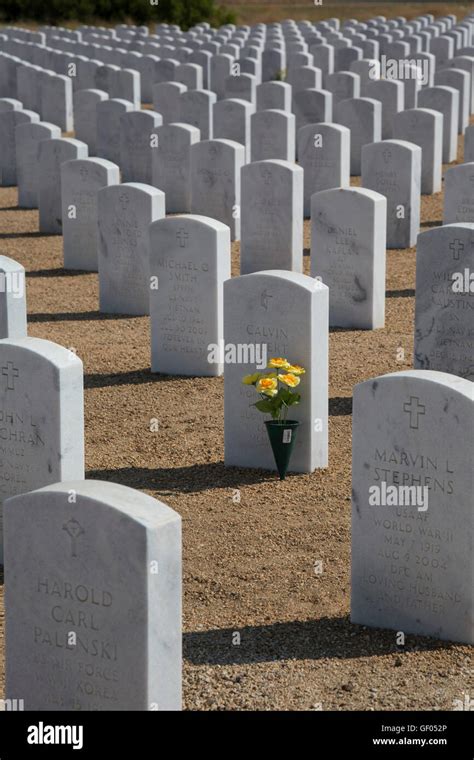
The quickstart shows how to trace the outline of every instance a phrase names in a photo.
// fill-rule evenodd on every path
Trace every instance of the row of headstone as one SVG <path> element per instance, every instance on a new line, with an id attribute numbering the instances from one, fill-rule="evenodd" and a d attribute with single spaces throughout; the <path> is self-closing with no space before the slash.
<path id="1" fill-rule="evenodd" d="M 118 124 L 119 157 L 117 161 L 122 163 L 123 178 L 157 186 L 173 198 L 169 212 L 191 212 L 213 217 L 231 227 L 233 239 L 239 239 L 239 229 L 245 212 L 240 203 L 240 171 L 246 161 L 242 145 L 230 140 L 221 139 L 197 143 L 198 133 L 185 125 L 172 124 L 157 128 L 155 116 L 151 113 L 132 111 L 123 114 Z M 420 191 L 430 193 L 440 190 L 442 144 L 440 114 L 425 108 L 398 114 L 401 134 L 410 140 L 383 141 L 363 145 L 361 165 L 363 186 L 384 193 L 388 199 L 388 248 L 412 246 L 418 231 Z M 316 124 L 300 130 L 298 137 L 300 164 L 304 170 L 304 215 L 309 217 L 311 196 L 321 189 L 349 186 L 349 132 L 347 128 L 332 124 Z M 472 210 L 464 199 L 463 218 L 454 218 L 449 221 L 472 221 Z M 170 143 L 181 142 L 180 148 L 170 147 L 170 159 L 166 149 Z M 452 189 L 446 193 L 446 205 L 451 206 Z M 299 264 L 282 265 L 299 272 Z M 464 182 L 458 189 L 458 195 L 464 196 Z M 252 175 L 244 169 L 241 180 Z M 174 171 L 179 158 L 180 172 Z M 133 162 L 120 156 L 133 156 Z M 272 264 L 281 267 L 277 257 Z M 112 105 L 112 101 L 102 101 L 103 105 Z M 162 133 L 166 141 L 160 146 Z M 456 166 L 452 171 L 461 176 Z M 104 144 L 108 132 L 104 130 Z M 301 204 L 297 200 L 295 210 Z M 266 264 L 257 268 L 269 268 Z"/>
<path id="2" fill-rule="evenodd" d="M 55 58 L 56 46 L 67 52 L 71 60 L 82 59 L 87 56 L 114 64 L 134 68 L 145 76 L 156 77 L 152 64 L 172 63 L 176 69 L 182 66 L 197 66 L 203 69 L 205 87 L 210 84 L 212 63 L 215 58 L 227 58 L 238 62 L 244 71 L 264 80 L 270 80 L 286 68 L 290 73 L 293 68 L 324 66 L 331 72 L 347 69 L 362 58 L 367 60 L 376 59 L 382 54 L 395 59 L 415 53 L 431 56 L 431 60 L 441 67 L 454 58 L 455 53 L 471 53 L 472 33 L 468 18 L 461 24 L 455 26 L 453 19 L 435 20 L 423 16 L 409 24 L 400 19 L 394 20 L 395 28 L 390 29 L 391 34 L 386 34 L 388 27 L 380 21 L 371 30 L 366 23 L 353 27 L 344 26 L 343 31 L 310 25 L 301 32 L 297 27 L 290 29 L 281 26 L 266 35 L 266 27 L 262 26 L 255 38 L 250 30 L 224 29 L 212 32 L 218 36 L 214 43 L 208 31 L 199 30 L 193 40 L 187 39 L 180 30 L 164 37 L 153 35 L 136 40 L 100 36 L 107 44 L 89 44 L 59 34 L 47 37 L 49 62 Z M 19 40 L 12 29 L 10 39 L 9 49 L 19 53 L 35 44 Z M 172 42 L 176 37 L 176 45 L 158 44 L 162 41 Z M 415 44 L 400 41 L 405 38 Z M 416 24 L 416 35 L 411 24 Z M 462 48 L 460 42 L 468 44 Z M 82 54 L 74 56 L 73 52 Z"/>
<path id="3" fill-rule="evenodd" d="M 350 39 L 343 38 L 335 41 L 334 46 L 317 44 L 311 46 L 311 54 L 300 49 L 288 55 L 288 83 L 274 82 L 270 84 L 292 86 L 295 111 L 298 111 L 297 97 L 302 90 L 305 94 L 299 101 L 308 103 L 317 92 L 328 96 L 330 108 L 342 98 L 379 97 L 384 106 L 384 137 L 391 137 L 390 124 L 392 115 L 404 107 L 416 107 L 419 76 L 410 78 L 397 74 L 388 81 L 370 81 L 380 76 L 380 66 L 375 54 L 361 58 L 361 51 Z M 245 61 L 257 67 L 264 52 L 257 44 L 249 48 L 249 58 L 240 59 L 235 65 L 233 56 L 213 54 L 208 50 L 190 52 L 197 60 L 204 55 L 202 66 L 196 63 L 182 63 L 172 58 L 159 59 L 155 56 L 144 56 L 137 52 L 131 53 L 132 60 L 118 61 L 122 65 L 143 68 L 142 63 L 147 65 L 143 71 L 143 80 L 146 84 L 148 102 L 150 102 L 148 91 L 161 82 L 196 90 L 203 103 L 214 97 L 239 98 L 255 104 L 258 77 L 248 71 L 241 71 Z M 451 85 L 462 93 L 461 123 L 465 125 L 465 104 L 471 99 L 469 90 L 473 67 L 470 55 L 443 57 L 416 49 L 418 64 L 428 64 L 429 79 L 423 84 L 433 86 L 435 66 L 439 69 L 435 74 L 442 76 L 438 84 Z M 62 60 L 56 60 L 59 71 L 74 65 L 72 80 L 77 90 L 86 87 L 102 87 L 116 97 L 127 98 L 138 103 L 135 93 L 129 98 L 126 88 L 112 88 L 105 75 L 110 71 L 111 76 L 121 69 L 113 64 L 105 65 L 64 52 Z M 97 64 L 103 73 L 86 80 L 81 75 L 81 65 L 84 60 L 89 64 Z M 395 62 L 413 52 L 408 49 L 395 50 L 392 45 L 406 45 L 396 41 L 384 51 L 385 58 L 392 56 Z M 11 40 L 8 47 L 15 53 L 27 55 L 34 44 Z M 318 55 L 327 48 L 331 50 L 337 62 L 326 67 Z M 327 112 L 324 116 L 311 114 L 310 121 L 329 120 Z M 211 76 L 213 61 L 216 61 L 216 77 Z M 283 69 L 274 69 L 272 78 L 280 74 Z M 139 73 L 125 68 L 123 74 Z M 323 71 L 325 91 L 321 91 Z M 433 38 L 433 44 L 438 44 L 441 38 Z M 54 56 L 62 56 L 58 51 L 53 50 Z M 93 55 L 100 55 L 100 45 L 98 50 Z M 161 67 L 158 73 L 153 67 Z M 366 44 L 375 44 L 371 39 Z M 234 73 L 237 64 L 239 73 Z M 119 50 L 120 56 L 127 54 Z M 467 47 L 465 52 L 473 52 Z M 320 64 L 322 68 L 311 64 Z"/>
<path id="4" fill-rule="evenodd" d="M 125 138 L 117 124 L 117 108 L 127 111 L 130 107 L 125 102 L 114 99 L 101 112 L 98 121 L 102 134 L 100 155 L 117 163 L 121 160 L 125 165 L 124 180 L 151 182 L 151 163 L 149 159 L 150 147 L 144 139 L 139 124 L 143 125 L 146 135 L 148 121 L 155 126 L 160 116 L 133 111 L 124 122 Z M 384 108 L 385 118 L 381 121 L 390 125 L 390 131 L 398 131 L 402 137 L 408 134 L 412 142 L 421 144 L 423 151 L 421 192 L 430 192 L 439 189 L 440 175 L 440 119 L 434 113 L 428 114 L 426 109 L 411 110 L 410 115 L 406 112 L 397 114 L 397 107 L 392 115 L 385 107 L 393 103 L 400 105 L 401 99 L 393 96 L 392 87 L 396 88 L 394 93 L 400 92 L 400 82 L 382 81 L 367 83 L 368 91 L 384 100 Z M 247 144 L 250 131 L 247 127 L 250 115 L 246 110 L 248 104 L 243 101 L 222 101 L 223 124 L 217 133 L 224 135 L 229 134 L 246 145 L 247 157 L 266 157 L 293 156 L 291 114 L 286 115 L 273 112 L 254 120 L 256 125 L 262 124 L 261 133 L 252 138 L 250 149 Z M 199 123 L 205 136 L 206 132 L 210 133 L 212 119 L 209 113 L 213 96 L 210 92 L 180 92 L 179 99 L 188 98 L 191 109 L 190 114 L 185 113 L 178 117 Z M 367 139 L 377 139 L 376 110 L 372 106 L 380 102 L 365 103 L 374 113 L 369 135 L 356 135 L 357 130 L 351 121 L 351 111 L 358 100 L 362 105 L 363 99 L 356 98 L 342 101 L 346 114 L 342 113 L 341 120 L 349 117 L 349 124 L 355 138 L 351 153 L 351 163 L 356 169 L 361 154 L 360 149 Z M 452 128 L 443 138 L 443 150 L 447 153 L 448 147 L 452 151 L 455 139 Z M 236 110 L 243 107 L 242 126 L 236 127 Z M 305 203 L 306 215 L 308 215 L 311 190 L 305 193 Z M 268 137 L 272 124 L 279 127 L 273 140 Z M 386 114 L 399 118 L 395 128 Z M 268 85 L 289 87 L 289 85 L 281 82 L 269 82 Z M 185 88 L 184 84 L 178 82 L 160 86 L 174 85 Z M 204 211 L 193 207 L 182 209 L 186 211 Z M 427 126 L 426 121 L 429 115 L 433 123 Z M 127 162 L 127 157 L 133 153 L 133 161 Z M 386 88 L 385 99 L 382 89 Z M 304 52 L 294 54 L 304 56 Z M 323 189 L 314 186 L 313 190 Z M 338 186 L 337 178 L 333 183 Z M 352 65 L 359 64 L 355 60 Z M 452 127 L 453 118 L 449 122 Z M 225 217 L 224 222 L 230 223 Z M 341 75 L 346 72 L 336 72 Z M 131 136 L 136 139 L 126 139 Z"/>
<path id="5" fill-rule="evenodd" d="M 140 710 L 179 709 L 181 701 L 181 553 L 180 518 L 172 510 L 146 495 L 116 484 L 80 480 L 55 483 L 5 501 L 6 565 L 6 697 L 13 700 L 26 693 L 25 709 L 84 710 Z M 351 616 L 352 622 L 469 643 L 473 643 L 470 578 L 458 568 L 470 564 L 470 503 L 472 453 L 468 447 L 452 446 L 469 435 L 474 421 L 472 391 L 468 382 L 437 372 L 412 371 L 377 377 L 356 387 L 354 396 L 352 554 L 352 589 Z M 371 497 L 374 488 L 394 488 L 402 476 L 405 489 L 423 490 L 422 502 L 374 502 Z M 315 322 L 323 305 L 324 289 L 317 294 L 308 290 L 306 307 Z M 279 273 L 267 273 L 256 284 L 279 289 Z M 306 283 L 291 275 L 293 295 L 299 301 Z M 232 298 L 236 306 L 243 282 L 235 282 Z M 256 314 L 252 313 L 243 324 L 252 325 Z M 56 651 L 60 647 L 62 659 L 59 667 Z M 432 435 L 442 426 L 444 436 Z"/>
<path id="6" fill-rule="evenodd" d="M 162 503 L 121 485 L 81 480 L 56 483 L 7 500 L 5 507 L 6 558 L 6 697 L 13 700 L 24 694 L 26 710 L 137 710 L 180 709 L 181 699 L 181 541 L 179 516 Z M 354 396 L 351 620 L 356 623 L 473 644 L 471 578 L 461 569 L 470 565 L 472 551 L 470 506 L 472 450 L 452 443 L 464 440 L 474 424 L 472 390 L 468 381 L 432 371 L 407 371 L 375 378 L 356 386 Z M 399 500 L 401 479 L 406 491 L 422 492 L 420 501 Z M 308 292 L 306 307 L 317 320 L 318 295 Z M 258 275 L 262 284 L 278 288 L 278 274 Z M 397 491 L 392 500 L 373 500 L 373 490 L 384 491 Z M 292 274 L 298 300 L 305 284 Z M 234 306 L 242 283 L 235 283 Z M 55 651 L 62 650 L 60 667 Z M 442 437 L 432 433 L 442 427 Z"/>
<path id="7" fill-rule="evenodd" d="M 60 126 L 62 130 L 69 131 L 73 129 L 72 86 L 72 80 L 69 76 L 55 72 L 37 65 L 33 65 L 24 60 L 11 58 L 1 51 L 0 56 L 0 78 L 2 69 L 9 65 L 15 66 L 16 86 L 1 89 L 2 96 L 8 97 L 7 91 L 24 104 L 25 108 L 30 109 L 38 113 L 44 121 L 51 122 Z"/>
<path id="8" fill-rule="evenodd" d="M 140 111 L 143 127 L 146 133 L 146 119 L 161 123 L 182 122 L 198 128 L 202 139 L 221 138 L 237 141 L 245 146 L 247 162 L 271 158 L 294 161 L 297 137 L 302 127 L 321 122 L 331 122 L 331 110 L 317 108 L 310 111 L 311 98 L 303 98 L 304 116 L 296 108 L 296 115 L 276 107 L 255 111 L 249 103 L 239 98 L 214 101 L 201 91 L 189 92 L 175 91 L 176 83 L 157 85 L 161 93 L 154 103 L 155 112 Z M 423 91 L 422 107 L 388 113 L 376 98 L 349 98 L 339 101 L 335 107 L 333 118 L 334 123 L 347 127 L 351 133 L 351 174 L 360 174 L 361 147 L 365 144 L 389 138 L 408 139 L 424 149 L 424 183 L 421 191 L 428 193 L 437 191 L 441 166 L 441 158 L 446 162 L 455 160 L 457 153 L 457 121 L 459 92 L 451 87 L 434 87 Z M 120 131 L 118 121 L 133 107 L 115 99 L 97 106 L 95 113 L 92 106 L 106 99 L 107 94 L 89 90 L 77 92 L 75 99 L 75 111 L 80 124 L 77 136 L 90 137 L 92 145 L 97 146 L 97 131 L 101 129 L 101 145 L 97 147 L 98 155 L 118 161 L 120 153 Z M 382 130 L 382 113 L 386 114 L 390 129 Z M 103 150 L 115 151 L 115 158 L 101 154 Z M 316 92 L 316 99 L 321 98 L 321 92 Z M 387 81 L 373 84 L 391 84 Z M 129 115 L 128 120 L 139 119 Z"/>
<path id="9" fill-rule="evenodd" d="M 229 277 L 230 229 L 208 218 L 187 215 L 164 219 L 164 194 L 151 187 L 131 183 L 102 189 L 98 194 L 98 259 L 90 269 L 99 271 L 100 310 L 111 313 L 148 314 L 151 302 L 152 326 L 152 369 L 167 374 L 221 374 L 223 366 L 210 367 L 207 361 L 208 345 L 219 344 L 222 337 L 222 284 Z M 314 194 L 312 201 L 312 229 L 311 274 L 329 287 L 329 325 L 355 329 L 373 329 L 384 326 L 386 197 L 371 190 L 352 188 L 340 188 Z M 443 370 L 469 379 L 473 375 L 472 352 L 472 285 L 469 274 L 473 269 L 474 224 L 451 224 L 417 235 L 417 261 L 415 367 Z M 84 161 L 64 164 L 63 176 L 72 188 L 78 188 Z M 75 263 L 78 268 L 84 268 L 85 254 L 94 247 L 90 235 L 94 227 L 83 228 L 79 225 L 76 239 L 87 244 Z M 165 363 L 155 358 L 161 352 L 167 352 Z M 151 223 L 151 244 L 146 232 Z M 270 229 L 274 223 L 271 215 L 268 221 Z M 268 168 L 257 164 L 256 171 Z M 214 286 L 216 296 L 209 298 Z"/>
<path id="10" fill-rule="evenodd" d="M 101 272 L 101 311 L 147 315 L 149 309 L 149 255 L 147 230 L 150 223 L 164 216 L 164 194 L 153 187 L 132 183 L 119 185 L 118 167 L 102 159 L 87 159 L 62 162 L 64 157 L 60 149 L 76 149 L 75 140 L 47 140 L 42 143 L 42 181 L 46 180 L 40 204 L 40 222 L 47 231 L 57 231 L 58 219 L 63 216 L 65 267 Z M 356 204 L 363 195 L 361 191 L 340 189 L 328 196 L 329 203 L 341 204 L 341 218 L 367 221 L 372 216 L 369 207 L 379 208 L 375 227 L 370 223 L 361 244 L 367 260 L 358 255 L 356 268 L 351 268 L 350 257 L 359 247 L 357 225 L 342 227 L 328 221 L 327 193 L 314 194 L 312 261 L 312 273 L 331 285 L 331 325 L 374 328 L 383 325 L 384 279 L 384 224 L 379 210 L 387 205 L 382 194 L 373 193 L 364 216 L 360 217 Z M 294 221 L 301 218 L 297 211 L 301 203 L 301 169 L 282 162 L 266 161 L 244 166 L 245 201 L 242 205 L 245 233 L 242 240 L 242 273 L 266 270 L 277 264 L 278 268 L 302 271 L 302 230 Z M 465 164 L 448 171 L 446 185 L 447 208 L 453 205 L 453 194 L 458 197 L 461 210 L 470 202 L 462 194 L 468 194 L 472 180 L 470 164 Z M 385 141 L 368 148 L 384 148 L 389 152 L 381 158 L 402 171 L 402 154 L 416 155 L 416 147 Z M 200 172 L 210 189 L 218 182 L 212 172 L 212 158 L 217 158 L 212 152 L 204 155 Z M 400 223 L 409 221 L 403 228 L 416 236 L 418 224 L 413 225 L 413 212 L 408 206 L 408 220 L 401 214 Z M 98 190 L 108 185 L 115 186 L 103 192 L 102 213 L 98 213 Z M 389 169 L 387 175 L 389 185 L 397 187 L 396 174 Z M 216 211 L 208 206 L 202 216 L 217 216 Z M 407 196 L 409 188 L 399 187 L 400 200 Z M 30 130 L 41 126 L 36 124 L 25 124 L 19 129 Z M 325 264 L 322 255 L 324 234 L 327 236 Z M 227 141 L 196 144 L 200 149 Z M 398 204 L 394 198 L 393 217 L 397 215 Z M 341 265 L 335 268 L 336 256 L 341 255 Z M 379 188 L 391 199 L 384 184 Z M 379 173 L 375 176 L 383 183 L 384 176 Z M 461 175 L 466 175 L 467 187 L 463 184 Z M 472 203 L 466 209 L 468 216 L 472 208 Z M 347 288 L 354 294 L 348 299 Z M 373 228 L 377 231 L 378 241 L 374 237 Z M 404 245 L 415 243 L 411 238 Z"/>
<path id="11" fill-rule="evenodd" d="M 3 341 L 3 395 L 9 441 L 3 481 L 6 496 L 46 484 L 45 491 L 15 497 L 6 506 L 7 650 L 7 690 L 10 697 L 35 691 L 27 708 L 51 706 L 61 709 L 175 709 L 179 704 L 179 625 L 178 518 L 153 502 L 137 506 L 145 497 L 103 484 L 72 482 L 51 487 L 50 482 L 68 477 L 66 470 L 83 439 L 65 455 L 66 463 L 60 473 L 50 468 L 59 447 L 68 444 L 79 428 L 77 369 L 68 374 L 58 348 L 24 341 Z M 468 584 L 456 571 L 460 551 L 464 565 L 470 563 L 468 502 L 470 463 L 453 443 L 465 440 L 472 427 L 472 387 L 465 381 L 418 370 L 398 380 L 391 376 L 366 382 L 355 395 L 354 446 L 354 482 L 353 589 L 352 620 L 469 642 L 473 635 L 466 622 L 472 604 Z M 152 297 L 152 362 L 184 373 L 215 339 L 218 362 L 225 365 L 225 453 L 227 465 L 273 468 L 268 443 L 259 425 L 250 425 L 255 411 L 241 378 L 247 365 L 254 369 L 260 355 L 284 355 L 306 366 L 309 391 L 294 415 L 302 424 L 292 464 L 294 471 L 305 472 L 327 465 L 327 340 L 330 309 L 327 284 L 293 271 L 259 271 L 231 280 L 228 275 L 229 228 L 207 218 L 152 219 L 150 281 L 157 281 Z M 325 256 L 345 257 L 343 289 L 350 294 L 359 318 L 378 322 L 384 316 L 379 300 L 384 264 L 383 224 L 385 199 L 374 191 L 343 188 L 313 194 L 314 272 L 324 272 Z M 438 344 L 416 346 L 422 362 L 432 361 L 452 337 L 456 347 L 469 337 L 469 296 L 450 302 L 449 283 L 455 273 L 446 248 L 465 273 L 465 257 L 472 254 L 472 224 L 422 233 L 434 237 L 421 241 L 417 272 L 422 284 L 417 311 L 419 341 L 426 339 L 426 329 L 439 335 Z M 279 210 L 291 210 L 289 229 L 284 231 L 280 254 L 297 261 L 301 213 L 295 213 L 295 200 L 303 202 L 302 171 L 280 160 L 245 165 L 257 192 L 246 206 L 249 251 L 268 226 L 277 224 Z M 390 512 L 371 513 L 366 506 L 370 486 L 384 478 L 399 484 L 400 476 L 380 463 L 410 467 L 402 483 L 423 482 L 430 493 L 430 513 L 417 526 L 414 544 L 402 554 L 390 531 L 410 532 L 404 511 L 395 525 Z M 123 236 L 134 250 L 148 226 L 129 204 L 137 185 L 104 183 L 98 194 L 100 238 L 116 237 L 113 252 Z M 86 160 L 64 163 L 56 156 L 53 163 L 56 180 L 64 175 L 63 220 L 94 201 L 89 184 L 103 168 L 117 172 L 117 168 Z M 408 179 L 411 200 L 418 169 L 418 185 L 422 180 L 421 149 L 409 144 Z M 30 393 L 28 379 L 33 372 L 57 393 L 39 413 L 39 393 Z M 103 661 L 113 662 L 115 689 L 105 690 L 94 664 L 99 650 Z M 51 686 L 51 646 L 60 647 L 71 657 Z M 403 181 L 393 167 L 373 170 L 381 182 L 399 192 Z M 63 427 L 70 411 L 58 399 L 61 388 L 75 406 L 68 438 Z M 156 558 L 156 570 L 166 582 L 159 586 L 150 579 L 149 557 Z M 445 430 L 442 443 L 433 452 L 433 428 Z M 470 204 L 469 184 L 461 185 L 461 208 Z M 124 552 L 110 542 L 110 533 L 123 535 Z M 243 351 L 243 360 L 227 360 L 227 348 Z M 446 497 L 451 497 L 456 520 L 446 519 Z M 365 454 L 368 440 L 374 448 L 372 474 Z M 467 355 L 449 357 L 460 373 Z M 333 316 L 336 321 L 347 318 L 335 299 Z M 389 153 L 407 145 L 394 139 L 386 143 Z M 335 276 L 334 291 L 337 297 L 337 268 L 330 268 L 321 278 Z M 434 421 L 418 434 L 427 410 Z M 360 256 L 359 269 L 347 267 L 351 256 Z M 380 166 L 404 154 L 381 155 Z M 17 463 L 17 444 L 30 457 Z M 137 571 L 123 580 L 131 558 Z M 208 185 L 220 178 L 214 167 Z M 57 197 L 43 208 L 57 209 Z M 145 615 L 136 616 L 136 598 Z M 405 201 L 394 206 L 397 212 L 405 211 Z M 221 317 L 222 289 L 225 293 L 223 323 Z M 172 517 L 172 533 L 162 533 Z M 131 610 L 123 626 L 123 608 Z M 470 176 L 472 165 L 460 167 Z M 157 206 L 163 194 L 156 190 Z M 423 302 L 423 287 L 430 296 Z"/>
<path id="12" fill-rule="evenodd" d="M 6 699 L 22 699 L 26 710 L 178 710 L 181 705 L 181 548 L 180 517 L 163 503 L 125 486 L 84 480 L 83 365 L 75 353 L 44 339 L 23 337 L 0 340 L 1 368 L 0 382 L 1 448 L 0 563 L 5 566 Z M 2 272 L 18 271 L 7 267 L 8 261 L 1 260 Z"/>
<path id="13" fill-rule="evenodd" d="M 74 91 L 89 88 L 105 89 L 111 97 L 119 97 L 131 100 L 137 107 L 141 101 L 140 83 L 141 79 L 140 71 L 114 65 L 105 65 L 99 61 L 52 50 L 48 47 L 32 44 L 26 44 L 13 41 L 9 46 L 3 43 L 0 55 L 0 93 L 6 97 L 15 97 L 36 103 L 38 107 L 55 110 L 65 124 L 72 124 L 72 97 Z"/>

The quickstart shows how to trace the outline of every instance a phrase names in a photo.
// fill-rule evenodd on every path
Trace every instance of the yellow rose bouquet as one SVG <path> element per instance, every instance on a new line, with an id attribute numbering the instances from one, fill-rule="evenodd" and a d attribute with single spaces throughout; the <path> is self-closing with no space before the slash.
<path id="1" fill-rule="evenodd" d="M 298 365 L 293 365 L 286 359 L 281 357 L 271 358 L 268 364 L 268 372 L 258 372 L 245 376 L 242 381 L 246 385 L 253 385 L 261 399 L 253 404 L 257 409 L 263 413 L 271 415 L 271 419 L 282 424 L 286 421 L 289 407 L 299 403 L 301 398 L 300 393 L 294 390 L 300 385 L 301 376 L 305 374 L 305 369 Z"/>

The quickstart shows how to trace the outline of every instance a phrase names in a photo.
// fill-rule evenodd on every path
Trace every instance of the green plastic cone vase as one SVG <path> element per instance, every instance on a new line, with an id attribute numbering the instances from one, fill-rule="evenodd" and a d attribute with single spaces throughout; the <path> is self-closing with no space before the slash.
<path id="1" fill-rule="evenodd" d="M 287 472 L 297 433 L 300 422 L 294 420 L 280 421 L 269 420 L 265 422 L 266 427 L 272 448 L 277 469 L 281 480 L 284 480 Z"/>

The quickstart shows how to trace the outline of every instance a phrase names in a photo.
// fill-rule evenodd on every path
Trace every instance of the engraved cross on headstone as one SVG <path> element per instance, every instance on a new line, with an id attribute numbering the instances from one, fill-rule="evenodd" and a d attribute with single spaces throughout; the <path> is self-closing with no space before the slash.
<path id="1" fill-rule="evenodd" d="M 460 253 L 464 251 L 464 245 L 459 239 L 455 239 L 449 246 L 450 249 L 453 253 L 453 258 L 458 261 L 460 257 Z"/>
<path id="2" fill-rule="evenodd" d="M 392 155 L 390 150 L 386 149 L 384 149 L 384 150 L 382 153 L 383 159 L 385 163 L 388 163 L 391 158 Z"/>
<path id="3" fill-rule="evenodd" d="M 273 297 L 272 296 L 272 295 L 268 293 L 269 292 L 265 289 L 261 294 L 261 303 L 262 307 L 266 310 L 268 309 L 268 299 Z"/>
<path id="4" fill-rule="evenodd" d="M 75 558 L 77 555 L 77 540 L 79 536 L 85 533 L 84 529 L 82 527 L 78 521 L 73 518 L 71 518 L 68 522 L 63 525 L 63 530 L 67 533 L 71 540 L 71 556 Z"/>
<path id="5" fill-rule="evenodd" d="M 178 239 L 181 248 L 185 248 L 187 244 L 187 241 L 189 237 L 189 233 L 187 233 L 182 227 L 176 234 L 176 238 Z"/>
<path id="6" fill-rule="evenodd" d="M 122 210 L 126 210 L 127 207 L 129 203 L 129 199 L 127 195 L 125 194 L 121 194 L 119 198 L 121 204 Z"/>
<path id="7" fill-rule="evenodd" d="M 15 386 L 14 382 L 17 377 L 19 377 L 19 369 L 15 368 L 12 362 L 7 362 L 6 366 L 2 368 L 2 375 L 7 376 L 7 385 L 6 390 L 14 390 Z"/>
<path id="8" fill-rule="evenodd" d="M 419 429 L 419 416 L 425 415 L 425 406 L 420 404 L 418 397 L 410 396 L 410 401 L 404 404 L 404 411 L 410 415 L 410 428 L 415 429 Z"/>

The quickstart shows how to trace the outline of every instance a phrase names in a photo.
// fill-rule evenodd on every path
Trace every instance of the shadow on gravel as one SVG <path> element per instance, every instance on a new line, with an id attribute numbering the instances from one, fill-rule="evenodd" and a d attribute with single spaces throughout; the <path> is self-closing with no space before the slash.
<path id="1" fill-rule="evenodd" d="M 152 373 L 148 367 L 143 369 L 130 371 L 105 374 L 97 373 L 89 373 L 84 376 L 84 386 L 86 389 L 126 385 L 132 385 L 153 383 L 172 382 L 176 380 L 184 380 L 207 379 L 202 377 L 165 375 L 158 373 Z M 337 416 L 350 415 L 352 412 L 352 397 L 335 397 L 329 399 L 329 416 Z M 43 320 L 43 315 L 28 315 L 28 322 L 43 321 L 54 321 L 55 314 L 51 315 L 45 315 Z M 83 319 L 98 319 L 101 317 L 94 317 L 91 311 L 89 317 L 84 316 Z M 121 318 L 116 315 L 105 315 L 111 318 Z M 216 378 L 206 378 L 211 380 Z"/>
<path id="2" fill-rule="evenodd" d="M 348 659 L 428 650 L 449 649 L 456 645 L 419 636 L 407 636 L 405 647 L 396 647 L 394 632 L 352 624 L 347 616 L 335 618 L 322 618 L 318 620 L 298 621 L 257 626 L 249 626 L 185 633 L 183 637 L 183 657 L 193 665 L 222 665 L 249 664 L 282 660 L 316 660 L 325 658 Z M 240 646 L 234 645 L 236 631 L 240 634 Z"/>
<path id="3" fill-rule="evenodd" d="M 257 469 L 248 469 L 228 467 L 222 461 L 170 468 L 131 468 L 91 470 L 85 475 L 89 479 L 108 480 L 137 489 L 145 489 L 155 491 L 162 495 L 175 491 L 187 493 L 192 493 L 219 488 L 230 488 L 277 480 L 276 472 Z M 289 479 L 296 474 L 289 473 L 286 478 Z"/>
<path id="4" fill-rule="evenodd" d="M 198 379 L 191 376 L 179 376 L 165 375 L 157 373 L 152 373 L 148 367 L 144 369 L 136 370 L 131 371 L 105 374 L 97 373 L 92 373 L 84 375 L 84 387 L 88 388 L 107 387 L 125 385 L 133 385 L 164 382 L 170 382 L 178 380 L 189 380 Z"/>
<path id="5" fill-rule="evenodd" d="M 329 416 L 343 416 L 352 414 L 352 397 L 335 397 L 329 399 Z"/>
<path id="6" fill-rule="evenodd" d="M 194 493 L 219 488 L 237 488 L 243 485 L 248 485 L 277 480 L 277 474 L 273 471 L 225 466 L 224 461 L 219 461 L 172 468 L 154 467 L 146 468 L 142 467 L 112 468 L 90 470 L 85 474 L 88 479 L 111 481 L 137 489 L 156 491 L 158 496 L 174 492 Z M 109 385 L 128 383 L 141 383 L 172 380 L 173 376 L 154 375 L 148 370 L 112 375 L 85 375 L 85 388 L 103 387 Z M 351 415 L 352 411 L 352 397 L 337 397 L 329 400 L 329 411 L 331 416 Z M 287 476 L 287 481 L 302 474 L 289 472 Z M 324 470 L 317 470 L 313 475 L 324 472 Z"/>
<path id="7" fill-rule="evenodd" d="M 25 232 L 20 232 L 0 233 L 0 239 L 5 240 L 11 239 L 32 238 L 36 238 L 51 237 L 55 235 L 37 231 L 23 231 Z"/>
<path id="8" fill-rule="evenodd" d="M 47 322 L 74 321 L 93 321 L 110 320 L 135 319 L 140 318 L 136 316 L 117 314 L 106 314 L 96 311 L 91 311 L 87 312 L 74 312 L 52 313 L 34 313 L 28 314 L 28 322 L 34 322 L 38 323 Z"/>
<path id="9" fill-rule="evenodd" d="M 96 273 L 85 270 L 66 270 L 60 267 L 56 268 L 50 269 L 45 269 L 26 271 L 26 278 L 33 277 L 31 278 L 42 277 L 70 277 L 86 275 L 95 275 Z"/>
<path id="10" fill-rule="evenodd" d="M 415 297 L 415 289 L 405 289 L 403 290 L 392 290 L 386 291 L 386 298 L 402 298 Z"/>

